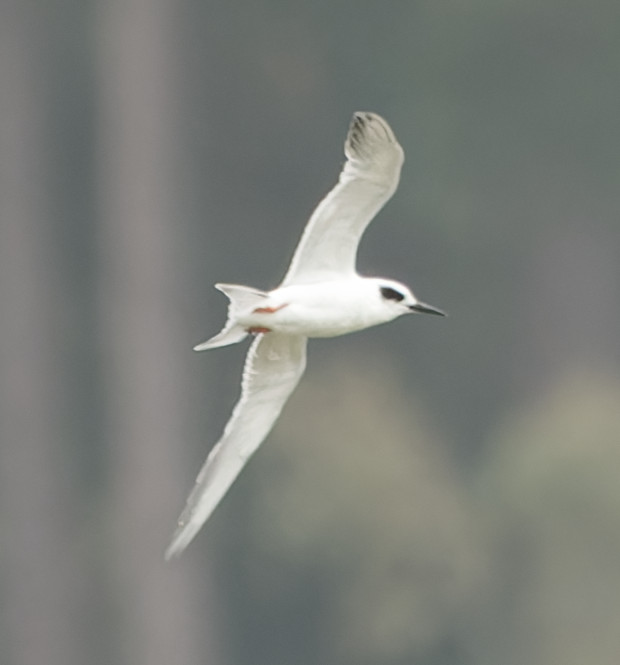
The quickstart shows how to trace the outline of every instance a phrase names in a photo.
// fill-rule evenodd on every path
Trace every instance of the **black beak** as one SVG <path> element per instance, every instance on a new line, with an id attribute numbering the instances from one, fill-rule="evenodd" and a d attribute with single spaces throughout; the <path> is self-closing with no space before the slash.
<path id="1" fill-rule="evenodd" d="M 414 305 L 410 305 L 409 309 L 413 312 L 432 314 L 442 316 L 446 316 L 445 312 L 439 309 L 424 303 L 419 302 Z"/>

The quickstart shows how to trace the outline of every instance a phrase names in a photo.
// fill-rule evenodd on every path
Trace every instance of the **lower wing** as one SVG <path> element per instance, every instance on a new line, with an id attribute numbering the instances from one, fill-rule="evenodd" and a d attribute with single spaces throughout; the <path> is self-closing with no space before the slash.
<path id="1" fill-rule="evenodd" d="M 277 419 L 284 405 L 299 381 L 305 368 L 307 338 L 269 333 L 258 336 L 250 348 L 244 367 L 241 396 L 219 442 L 213 448 L 199 474 L 194 487 L 188 498 L 186 506 L 178 521 L 178 527 L 164 556 L 167 560 L 180 555 L 197 533 L 216 507 L 250 457 L 266 437 Z"/>

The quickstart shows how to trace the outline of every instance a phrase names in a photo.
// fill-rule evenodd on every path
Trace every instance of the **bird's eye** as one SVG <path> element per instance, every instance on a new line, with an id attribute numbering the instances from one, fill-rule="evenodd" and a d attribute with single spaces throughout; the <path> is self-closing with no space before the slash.
<path id="1" fill-rule="evenodd" d="M 388 300 L 393 300 L 399 302 L 403 300 L 404 296 L 402 293 L 391 287 L 387 287 L 383 286 L 385 287 L 380 287 L 380 290 L 382 297 Z"/>

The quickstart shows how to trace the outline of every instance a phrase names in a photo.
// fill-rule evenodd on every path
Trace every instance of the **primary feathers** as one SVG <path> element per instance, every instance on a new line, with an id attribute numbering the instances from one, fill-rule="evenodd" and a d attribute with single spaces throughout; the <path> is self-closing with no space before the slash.
<path id="1" fill-rule="evenodd" d="M 213 511 L 249 458 L 267 436 L 305 370 L 307 337 L 335 336 L 386 322 L 409 312 L 444 313 L 419 301 L 409 288 L 393 280 L 361 277 L 354 268 L 359 241 L 368 224 L 393 194 L 398 184 L 404 153 L 387 122 L 375 113 L 359 112 L 354 114 L 345 143 L 346 161 L 337 184 L 319 204 L 307 224 L 284 279 L 279 288 L 266 292 L 240 285 L 220 284 L 216 285 L 230 300 L 227 322 L 221 332 L 194 348 L 204 350 L 240 342 L 249 334 L 257 335 L 248 352 L 243 373 L 241 395 L 221 438 L 212 450 L 199 474 L 166 553 L 166 559 L 179 555 L 187 546 Z"/>

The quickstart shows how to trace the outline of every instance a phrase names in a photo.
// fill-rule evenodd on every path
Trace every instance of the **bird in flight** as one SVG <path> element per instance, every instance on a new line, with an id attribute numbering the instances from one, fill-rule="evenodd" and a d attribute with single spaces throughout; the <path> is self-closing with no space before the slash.
<path id="1" fill-rule="evenodd" d="M 194 348 L 199 351 L 238 343 L 249 335 L 254 335 L 244 366 L 240 397 L 219 441 L 211 451 L 199 474 L 165 555 L 167 560 L 179 556 L 192 540 L 216 507 L 250 457 L 267 436 L 304 372 L 308 338 L 338 336 L 390 321 L 404 314 L 416 313 L 445 314 L 441 310 L 419 301 L 408 287 L 391 279 L 359 276 L 355 267 L 357 247 L 367 225 L 390 198 L 398 185 L 404 153 L 388 123 L 375 113 L 356 112 L 353 116 L 345 143 L 346 160 L 337 184 L 318 205 L 306 226 L 283 281 L 276 289 L 267 292 L 241 285 L 223 284 L 215 286 L 229 298 L 228 318 L 221 332 Z"/>

